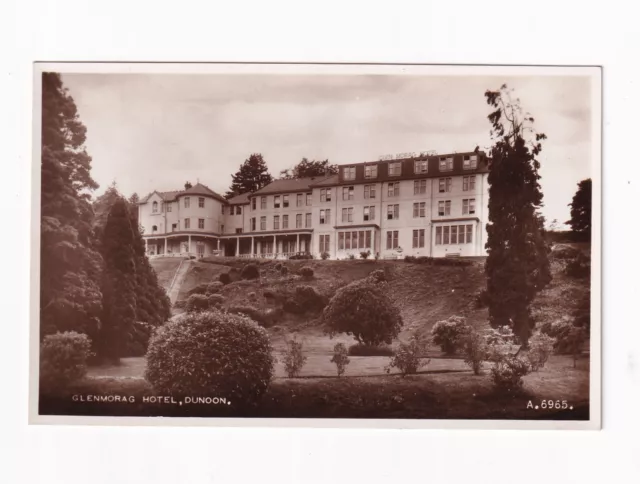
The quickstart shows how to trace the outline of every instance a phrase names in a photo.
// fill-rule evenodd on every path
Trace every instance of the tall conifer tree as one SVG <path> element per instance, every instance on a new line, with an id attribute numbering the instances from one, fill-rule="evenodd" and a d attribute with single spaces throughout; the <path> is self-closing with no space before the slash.
<path id="1" fill-rule="evenodd" d="M 254 192 L 267 185 L 273 181 L 273 177 L 269 174 L 267 166 L 261 154 L 254 153 L 240 165 L 239 169 L 232 177 L 232 183 L 229 189 L 225 195 L 227 199 L 241 194 Z"/>

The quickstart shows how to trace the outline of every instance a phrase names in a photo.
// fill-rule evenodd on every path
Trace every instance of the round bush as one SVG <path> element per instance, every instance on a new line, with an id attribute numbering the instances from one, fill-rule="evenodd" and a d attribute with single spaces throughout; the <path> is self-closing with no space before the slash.
<path id="1" fill-rule="evenodd" d="M 223 285 L 227 285 L 231 283 L 231 277 L 229 273 L 221 273 L 219 276 L 219 282 L 223 284 Z"/>
<path id="2" fill-rule="evenodd" d="M 215 281 L 208 284 L 207 283 L 207 288 L 206 293 L 209 294 L 215 294 L 219 293 L 224 286 L 224 284 L 218 281 Z"/>
<path id="3" fill-rule="evenodd" d="M 223 304 L 225 301 L 225 297 L 220 294 L 212 294 L 208 296 L 208 304 L 209 308 L 220 308 Z"/>
<path id="4" fill-rule="evenodd" d="M 300 269 L 300 273 L 305 279 L 309 279 L 313 278 L 314 274 L 314 272 L 312 268 L 307 266 L 305 266 Z"/>
<path id="5" fill-rule="evenodd" d="M 297 286 L 295 292 L 295 300 L 304 310 L 313 312 L 320 311 L 325 307 L 326 303 L 325 299 L 322 295 L 318 293 L 314 287 L 306 285 Z"/>
<path id="6" fill-rule="evenodd" d="M 275 264 L 274 269 L 277 271 L 281 271 L 281 270 L 283 266 L 282 264 L 278 262 L 278 263 Z"/>
<path id="7" fill-rule="evenodd" d="M 192 294 L 187 300 L 185 306 L 186 311 L 188 312 L 203 311 L 209 309 L 209 300 L 208 296 L 201 294 Z"/>
<path id="8" fill-rule="evenodd" d="M 369 275 L 369 278 L 375 283 L 384 282 L 387 280 L 385 271 L 381 269 L 380 269 L 372 271 Z"/>
<path id="9" fill-rule="evenodd" d="M 441 347 L 442 351 L 447 354 L 453 354 L 464 342 L 464 338 L 470 333 L 471 328 L 466 322 L 465 317 L 455 316 L 451 316 L 450 319 L 439 321 L 435 324 L 432 329 L 433 342 Z"/>
<path id="10" fill-rule="evenodd" d="M 288 267 L 284 266 L 283 265 L 280 269 L 280 272 L 282 276 L 286 276 L 288 273 Z"/>
<path id="11" fill-rule="evenodd" d="M 151 339 L 147 355 L 147 366 L 145 377 L 158 393 L 179 396 L 217 396 L 226 398 L 233 406 L 255 403 L 267 389 L 273 374 L 274 362 L 271 346 L 267 332 L 245 317 L 214 310 L 210 312 L 193 313 L 169 322 L 159 329 Z"/>
<path id="12" fill-rule="evenodd" d="M 388 295 L 377 285 L 365 280 L 360 280 L 340 288 L 329 302 L 323 313 L 323 318 L 327 327 L 327 332 L 332 336 L 339 333 L 345 333 L 354 337 L 360 343 L 371 345 L 390 344 L 398 334 L 403 324 L 400 312 Z"/>
<path id="13" fill-rule="evenodd" d="M 256 279 L 260 277 L 260 272 L 257 265 L 253 264 L 248 264 L 242 269 L 241 276 L 244 279 Z"/>
<path id="14" fill-rule="evenodd" d="M 46 336 L 41 344 L 40 351 L 40 382 L 42 390 L 46 392 L 59 390 L 71 383 L 84 377 L 87 370 L 87 361 L 91 354 L 91 342 L 87 335 L 71 331 Z"/>

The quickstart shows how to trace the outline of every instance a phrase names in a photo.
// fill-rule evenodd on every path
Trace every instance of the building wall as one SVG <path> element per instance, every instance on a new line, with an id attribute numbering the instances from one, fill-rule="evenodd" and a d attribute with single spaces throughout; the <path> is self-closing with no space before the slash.
<path id="1" fill-rule="evenodd" d="M 158 193 L 153 193 L 147 203 L 139 205 L 139 220 L 144 229 L 144 235 L 157 235 L 180 231 L 211 233 L 219 234 L 225 222 L 222 212 L 222 204 L 219 200 L 205 196 L 180 196 L 176 201 L 164 202 Z M 204 199 L 204 207 L 199 207 L 199 199 Z M 199 227 L 199 220 L 204 220 L 204 228 Z M 185 198 L 189 198 L 189 207 L 185 206 Z M 153 212 L 154 202 L 157 202 L 157 211 Z M 185 219 L 189 219 L 189 228 L 186 227 Z"/>
<path id="2" fill-rule="evenodd" d="M 256 233 L 261 231 L 261 217 L 266 217 L 266 227 L 264 231 L 270 231 L 274 230 L 274 216 L 279 216 L 279 230 L 292 230 L 296 229 L 296 215 L 300 214 L 302 219 L 302 228 L 305 228 L 305 214 L 312 212 L 312 206 L 306 205 L 306 193 L 304 193 L 302 199 L 303 203 L 302 206 L 297 206 L 297 193 L 289 193 L 291 194 L 267 195 L 258 195 L 251 198 L 256 200 L 255 209 L 253 209 L 253 202 L 246 206 L 246 219 L 245 232 L 251 232 L 251 219 L 256 218 Z M 286 209 L 283 205 L 283 195 L 289 195 L 289 205 Z M 274 200 L 276 196 L 280 196 L 280 208 L 274 208 Z M 288 215 L 288 229 L 283 228 L 284 215 Z M 261 202 L 262 198 L 266 198 L 266 208 L 262 208 Z"/>

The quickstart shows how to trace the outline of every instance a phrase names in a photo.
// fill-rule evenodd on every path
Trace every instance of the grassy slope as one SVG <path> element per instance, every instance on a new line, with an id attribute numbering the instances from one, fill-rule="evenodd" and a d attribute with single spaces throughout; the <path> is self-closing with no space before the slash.
<path id="1" fill-rule="evenodd" d="M 158 258 L 150 259 L 150 264 L 156 272 L 159 284 L 167 291 L 179 266 L 183 259 L 178 257 L 166 257 L 164 258 Z"/>

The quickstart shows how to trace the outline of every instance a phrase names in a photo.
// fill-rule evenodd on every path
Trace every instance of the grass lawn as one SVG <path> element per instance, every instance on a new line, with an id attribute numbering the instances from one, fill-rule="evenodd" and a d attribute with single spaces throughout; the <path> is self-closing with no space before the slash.
<path id="1" fill-rule="evenodd" d="M 168 289 L 178 268 L 183 260 L 183 258 L 177 257 L 164 257 L 162 258 L 155 258 L 150 260 L 150 263 L 156 272 L 158 279 L 159 285 L 166 290 Z"/>

